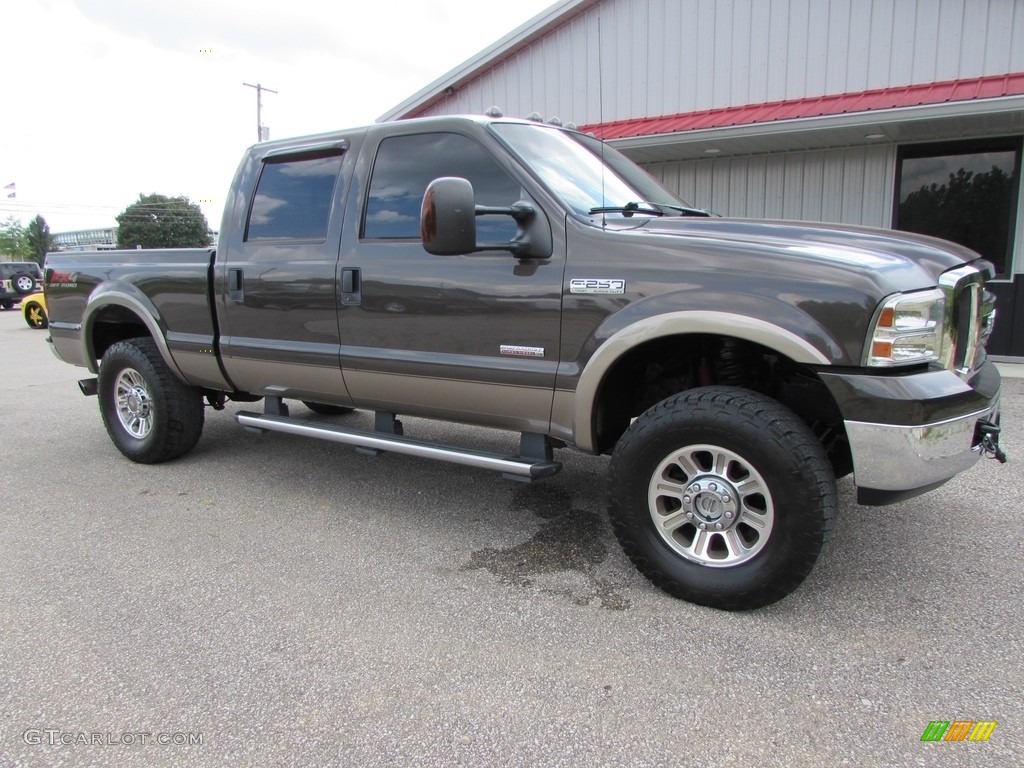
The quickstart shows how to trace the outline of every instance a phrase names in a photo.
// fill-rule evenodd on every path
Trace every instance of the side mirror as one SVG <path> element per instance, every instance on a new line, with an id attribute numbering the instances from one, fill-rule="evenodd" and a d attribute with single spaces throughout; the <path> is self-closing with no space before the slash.
<path id="1" fill-rule="evenodd" d="M 539 214 L 529 201 L 519 201 L 508 207 L 476 206 L 473 186 L 467 179 L 456 177 L 442 177 L 432 181 L 427 187 L 422 201 L 420 219 L 420 233 L 424 249 L 432 255 L 461 255 L 485 251 L 509 251 L 518 259 L 548 259 L 552 253 L 552 233 L 546 218 Z M 513 240 L 503 243 L 477 243 L 476 217 L 482 215 L 502 215 L 511 217 L 516 223 L 517 231 Z"/>
<path id="2" fill-rule="evenodd" d="M 443 177 L 434 180 L 428 185 L 422 201 L 420 220 L 420 232 L 424 249 L 432 255 L 459 255 L 471 253 L 477 250 L 476 235 L 476 214 L 474 190 L 468 179 L 453 177 Z"/>

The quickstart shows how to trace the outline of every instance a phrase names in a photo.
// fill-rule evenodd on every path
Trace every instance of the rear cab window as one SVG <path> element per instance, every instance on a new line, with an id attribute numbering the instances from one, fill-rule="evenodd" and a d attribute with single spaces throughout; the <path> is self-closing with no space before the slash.
<path id="1" fill-rule="evenodd" d="M 326 239 L 332 205 L 344 153 L 343 148 L 298 155 L 266 158 L 250 206 L 245 229 L 245 241 L 282 240 L 294 240 L 322 242 Z"/>

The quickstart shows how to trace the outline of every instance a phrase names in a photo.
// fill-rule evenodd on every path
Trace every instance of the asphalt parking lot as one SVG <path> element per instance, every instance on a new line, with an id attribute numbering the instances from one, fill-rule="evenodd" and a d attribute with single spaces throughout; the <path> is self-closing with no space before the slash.
<path id="1" fill-rule="evenodd" d="M 117 453 L 101 426 L 95 398 L 81 397 L 75 382 L 88 374 L 59 362 L 16 312 L 0 312 L 3 522 L 0 526 L 0 766 L 449 766 L 1010 766 L 1024 763 L 1024 619 L 1021 604 L 1024 545 L 1024 379 L 1004 381 L 1004 444 L 1010 464 L 987 461 L 930 495 L 887 508 L 859 508 L 844 481 L 835 533 L 811 578 L 788 599 L 755 613 L 729 614 L 676 601 L 647 584 L 619 551 L 605 518 L 605 460 L 562 451 L 563 473 L 536 485 L 512 484 L 490 473 L 395 456 L 365 457 L 344 446 L 283 435 L 245 434 L 227 411 L 209 413 L 200 446 L 183 460 L 157 466 L 134 465 Z M 405 418 L 406 433 L 512 452 L 515 436 Z M 996 721 L 988 742 L 921 742 L 929 721 Z M 341 419 L 369 422 L 359 413 Z"/>

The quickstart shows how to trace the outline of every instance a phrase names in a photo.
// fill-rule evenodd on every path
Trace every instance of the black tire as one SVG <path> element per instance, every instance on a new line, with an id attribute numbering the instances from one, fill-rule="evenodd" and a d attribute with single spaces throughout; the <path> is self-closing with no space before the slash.
<path id="1" fill-rule="evenodd" d="M 29 301 L 23 304 L 24 317 L 29 327 L 36 329 L 48 329 L 48 319 L 42 305 L 35 301 Z"/>
<path id="2" fill-rule="evenodd" d="M 204 406 L 201 392 L 179 380 L 169 369 L 158 352 L 155 342 L 149 338 L 136 338 L 115 343 L 104 354 L 100 367 L 98 391 L 100 411 L 107 431 L 118 450 L 128 458 L 138 463 L 151 464 L 178 458 L 191 450 L 201 437 L 204 420 Z"/>
<path id="3" fill-rule="evenodd" d="M 677 598 L 725 610 L 748 610 L 771 604 L 795 590 L 811 571 L 830 532 L 837 499 L 835 480 L 825 452 L 808 427 L 786 407 L 763 395 L 732 387 L 706 387 L 686 391 L 662 401 L 636 419 L 617 444 L 610 466 L 610 518 L 616 535 L 629 558 L 650 581 Z"/>
<path id="4" fill-rule="evenodd" d="M 14 305 L 14 302 L 10 300 L 5 300 L 0 303 L 0 309 L 7 310 L 11 309 Z"/>
<path id="5" fill-rule="evenodd" d="M 314 412 L 321 415 L 341 415 L 353 412 L 354 408 L 314 402 L 310 401 L 302 401 L 305 406 Z"/>
<path id="6" fill-rule="evenodd" d="M 35 280 L 30 274 L 23 272 L 19 272 L 12 276 L 11 281 L 12 287 L 16 294 L 23 296 L 27 295 L 35 291 Z"/>

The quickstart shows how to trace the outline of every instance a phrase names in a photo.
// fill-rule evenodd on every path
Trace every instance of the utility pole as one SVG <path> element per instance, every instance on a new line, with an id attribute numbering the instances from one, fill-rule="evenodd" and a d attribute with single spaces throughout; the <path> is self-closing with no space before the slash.
<path id="1" fill-rule="evenodd" d="M 266 132 L 262 122 L 261 111 L 262 113 L 262 92 L 267 92 L 276 94 L 279 92 L 262 86 L 258 81 L 256 85 L 243 82 L 244 86 L 250 87 L 255 89 L 257 93 L 257 122 L 258 142 L 265 140 L 270 132 Z"/>

